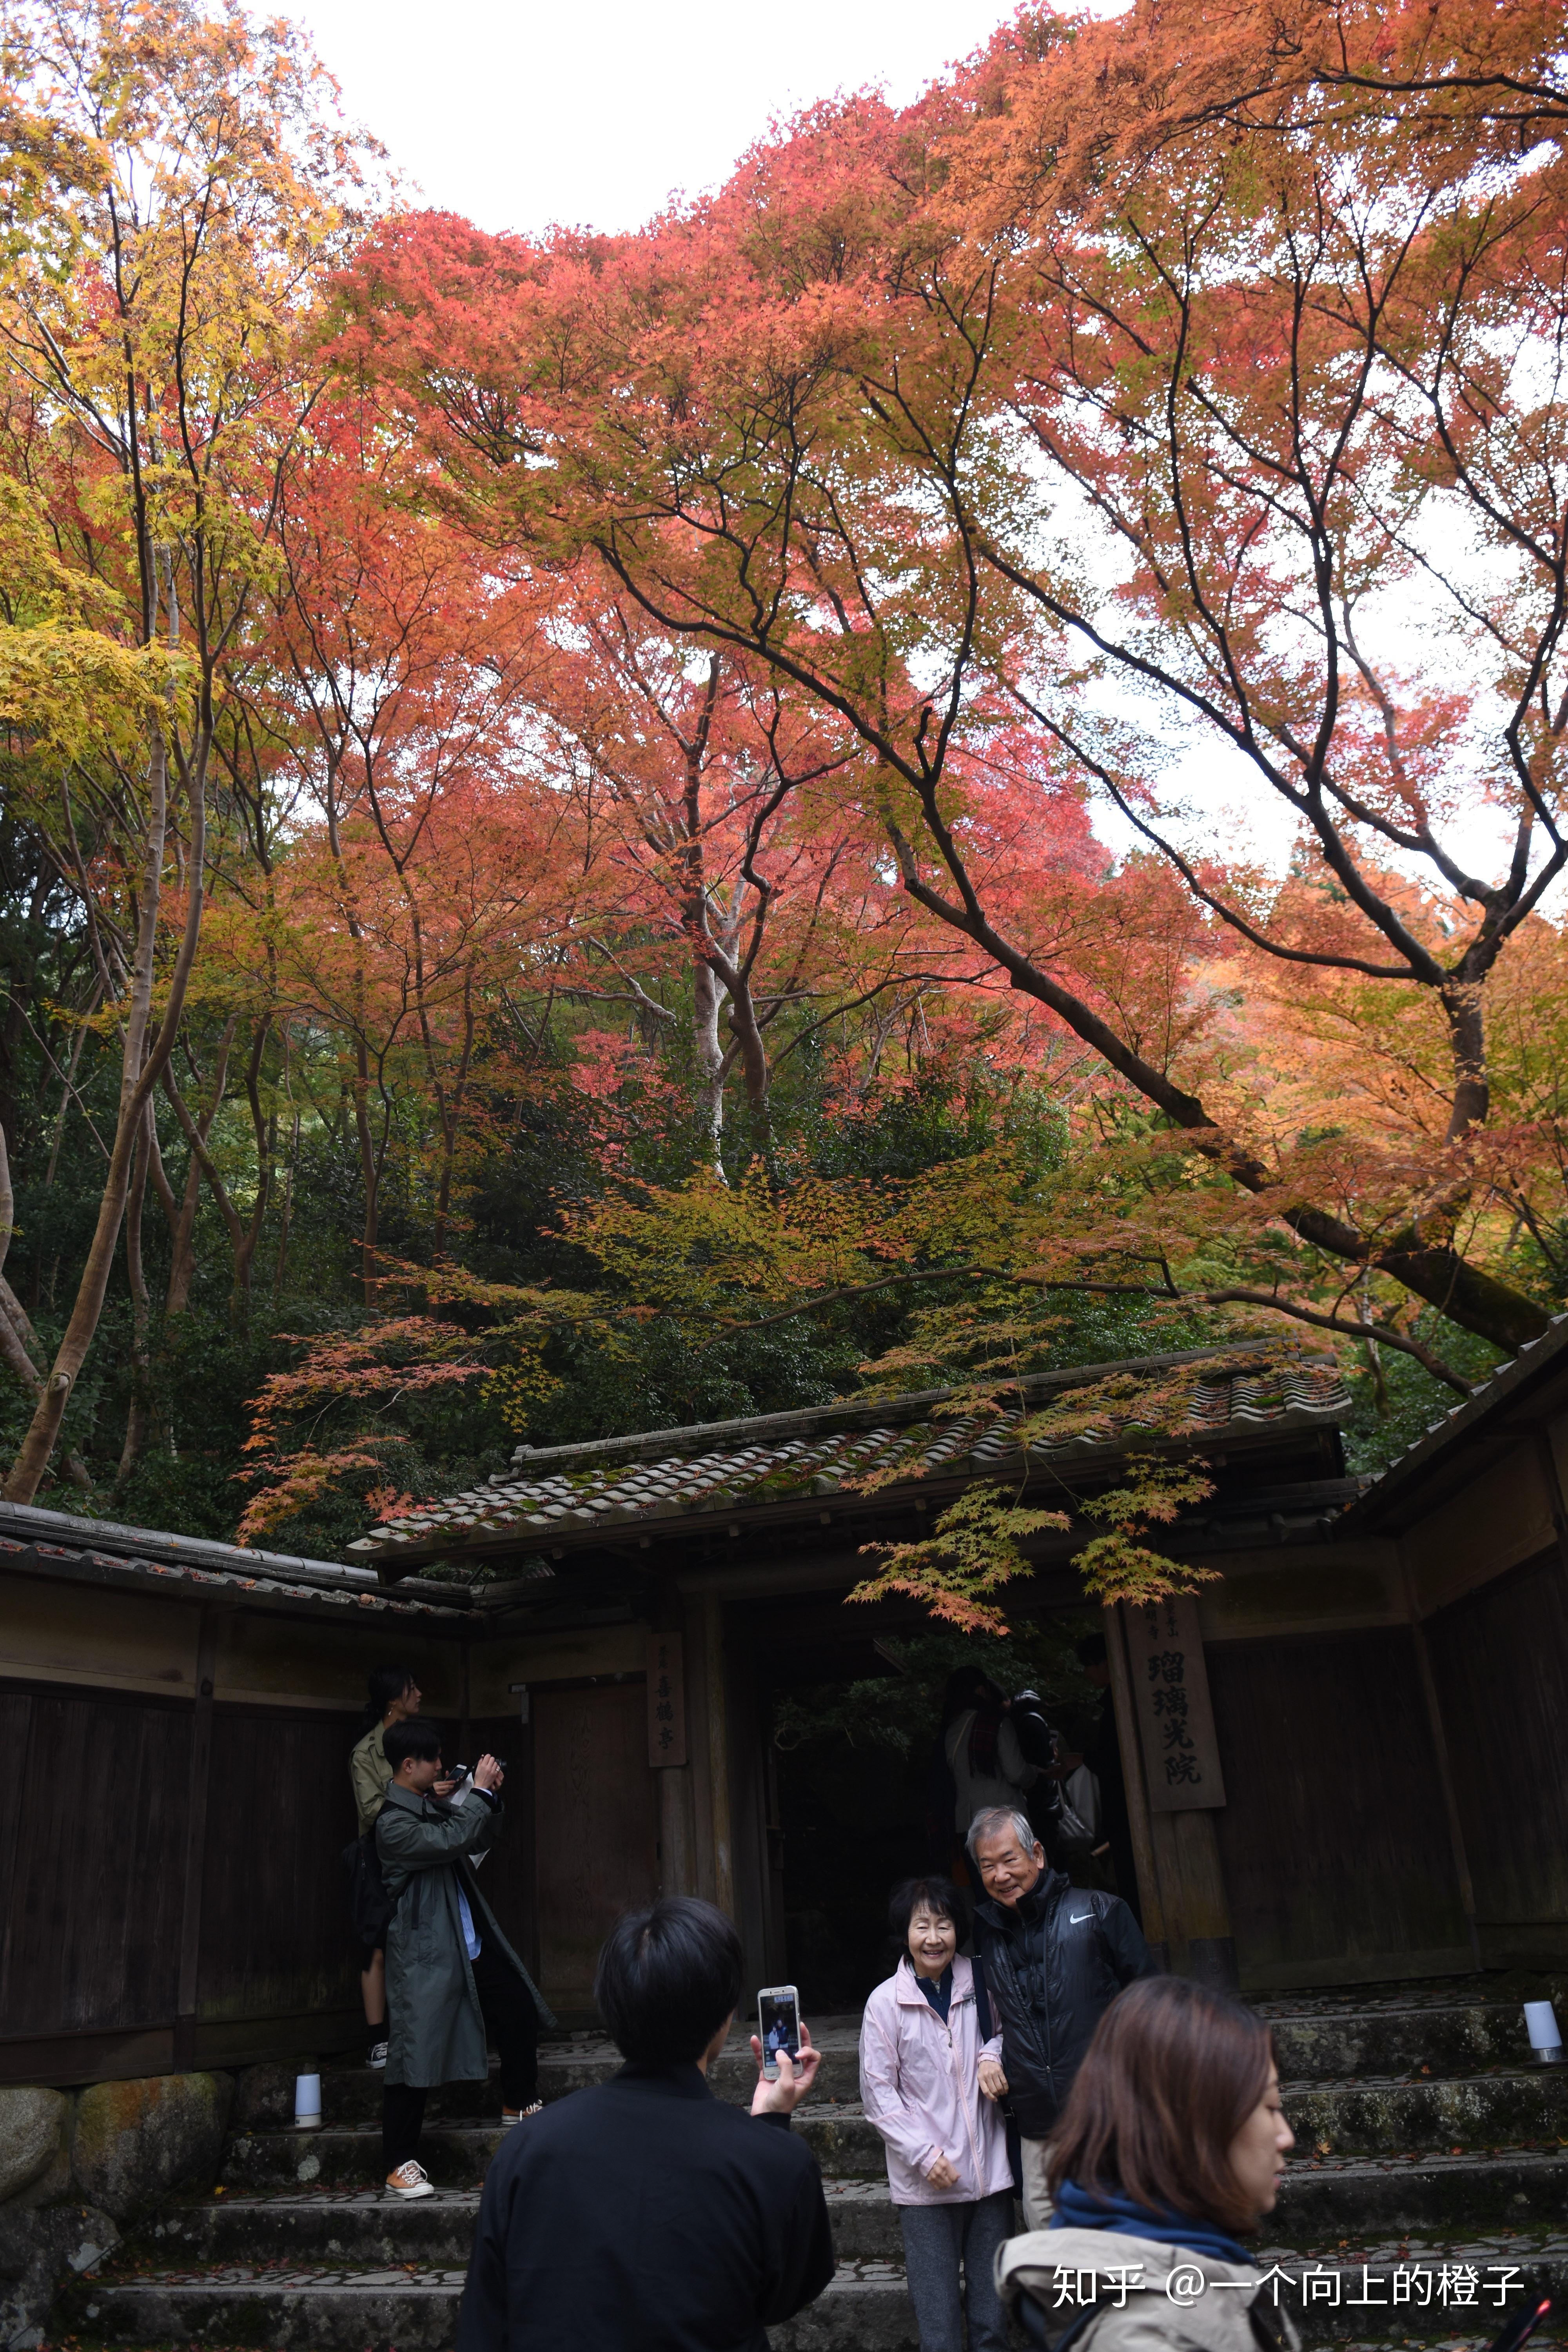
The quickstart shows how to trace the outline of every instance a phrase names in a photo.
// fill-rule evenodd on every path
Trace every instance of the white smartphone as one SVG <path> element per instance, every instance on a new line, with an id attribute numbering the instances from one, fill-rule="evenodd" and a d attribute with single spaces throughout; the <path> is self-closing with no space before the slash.
<path id="1" fill-rule="evenodd" d="M 759 2037 L 763 2051 L 764 2078 L 771 2081 L 779 2079 L 778 2053 L 783 2049 L 795 2062 L 801 2052 L 798 1990 L 792 1984 L 761 1989 L 758 1997 Z"/>

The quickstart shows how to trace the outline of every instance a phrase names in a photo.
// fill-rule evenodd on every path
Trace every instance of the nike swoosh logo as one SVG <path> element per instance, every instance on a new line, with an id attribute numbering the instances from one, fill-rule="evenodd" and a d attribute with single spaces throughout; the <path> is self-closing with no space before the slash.
<path id="1" fill-rule="evenodd" d="M 1092 1919 L 1094 1915 L 1089 1914 L 1071 1915 L 1068 1924 L 1080 1924 Z"/>

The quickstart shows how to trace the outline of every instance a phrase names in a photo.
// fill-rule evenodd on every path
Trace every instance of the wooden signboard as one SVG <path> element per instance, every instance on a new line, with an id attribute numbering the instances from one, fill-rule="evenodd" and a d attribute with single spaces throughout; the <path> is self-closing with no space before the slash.
<path id="1" fill-rule="evenodd" d="M 654 1768 L 684 1766 L 687 1761 L 686 1714 L 684 1701 L 682 1637 L 678 1633 L 650 1633 L 647 1638 L 647 1704 L 648 1762 Z"/>
<path id="2" fill-rule="evenodd" d="M 1226 1802 L 1218 1754 L 1196 1602 L 1190 1595 L 1123 1609 L 1129 1659 L 1152 1810 L 1162 1811 L 1224 1807 Z"/>

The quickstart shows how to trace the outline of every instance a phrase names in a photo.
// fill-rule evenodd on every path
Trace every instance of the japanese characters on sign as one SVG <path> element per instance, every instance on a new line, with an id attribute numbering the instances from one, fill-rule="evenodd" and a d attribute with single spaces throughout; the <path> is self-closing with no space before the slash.
<path id="1" fill-rule="evenodd" d="M 686 1717 L 684 1700 L 682 1639 L 679 1633 L 650 1633 L 647 1638 L 647 1716 L 649 1764 L 655 1768 L 682 1766 L 687 1762 Z"/>
<path id="2" fill-rule="evenodd" d="M 1163 1811 L 1223 1807 L 1226 1803 L 1195 1600 L 1181 1597 L 1123 1609 L 1130 1667 L 1152 1810 Z"/>

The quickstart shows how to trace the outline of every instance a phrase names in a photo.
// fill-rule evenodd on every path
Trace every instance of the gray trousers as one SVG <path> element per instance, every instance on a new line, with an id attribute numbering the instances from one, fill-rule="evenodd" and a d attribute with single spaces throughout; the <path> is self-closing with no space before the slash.
<path id="1" fill-rule="evenodd" d="M 1013 2232 L 1014 2208 L 1011 2191 L 1003 2190 L 972 2202 L 900 2206 L 908 2284 L 915 2310 L 921 2352 L 964 2352 L 963 2305 L 968 2308 L 968 2352 L 1006 2352 L 1006 2326 L 993 2276 L 996 2252 Z M 966 2294 L 961 2294 L 961 2263 Z"/>

